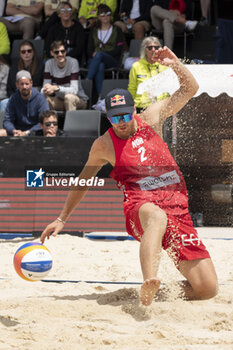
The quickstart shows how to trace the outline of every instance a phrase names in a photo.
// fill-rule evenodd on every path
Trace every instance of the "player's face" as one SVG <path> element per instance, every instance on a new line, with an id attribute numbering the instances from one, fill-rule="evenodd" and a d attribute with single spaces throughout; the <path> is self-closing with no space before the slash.
<path id="1" fill-rule="evenodd" d="M 121 113 L 123 114 L 114 115 L 113 117 L 109 118 L 110 121 L 114 130 L 119 137 L 125 138 L 129 137 L 132 133 L 135 126 L 134 113 L 133 114 L 125 113 Z"/>
<path id="2" fill-rule="evenodd" d="M 18 89 L 21 95 L 21 97 L 26 99 L 30 97 L 32 90 L 31 91 L 32 85 L 32 80 L 31 80 L 28 78 L 21 78 L 16 82 L 16 86 Z"/>
<path id="3" fill-rule="evenodd" d="M 58 129 L 58 122 L 56 116 L 51 116 L 47 118 L 44 118 L 43 124 L 41 124 L 41 128 L 43 129 L 43 135 L 47 137 L 55 137 Z"/>

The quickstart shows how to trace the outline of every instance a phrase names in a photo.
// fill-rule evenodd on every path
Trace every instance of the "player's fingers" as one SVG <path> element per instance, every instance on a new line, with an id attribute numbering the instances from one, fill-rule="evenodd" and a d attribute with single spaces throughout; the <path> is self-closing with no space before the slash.
<path id="1" fill-rule="evenodd" d="M 53 230 L 48 227 L 42 232 L 40 239 L 43 244 L 47 236 L 48 240 L 50 235 L 50 234 Z"/>

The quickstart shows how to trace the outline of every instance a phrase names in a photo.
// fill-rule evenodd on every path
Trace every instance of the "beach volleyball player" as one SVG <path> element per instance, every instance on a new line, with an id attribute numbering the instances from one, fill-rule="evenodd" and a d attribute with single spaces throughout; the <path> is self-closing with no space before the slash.
<path id="1" fill-rule="evenodd" d="M 217 278 L 214 267 L 208 252 L 196 233 L 189 214 L 186 186 L 181 173 L 162 138 L 162 126 L 167 117 L 176 113 L 194 96 L 198 89 L 198 84 L 188 69 L 184 66 L 170 49 L 164 47 L 154 51 L 157 61 L 162 64 L 171 67 L 178 77 L 180 88 L 167 99 L 154 103 L 138 116 L 136 110 L 132 96 L 127 90 L 117 89 L 110 92 L 105 98 L 107 115 L 112 125 L 106 133 L 95 140 L 91 148 L 87 162 L 78 178 L 88 179 L 97 174 L 101 167 L 108 163 L 112 164 L 113 168 L 111 175 L 117 182 L 118 187 L 124 191 L 124 209 L 127 231 L 140 242 L 140 260 L 143 277 L 143 282 L 140 293 L 140 299 L 143 305 L 150 305 L 160 285 L 157 275 L 162 246 L 173 260 L 180 272 L 186 279 L 182 284 L 182 294 L 189 299 L 209 299 L 217 294 Z M 74 209 L 83 198 L 88 188 L 84 189 L 76 187 L 71 188 L 59 217 L 46 227 L 41 236 L 42 243 L 51 235 L 56 236 L 63 228 L 65 223 Z"/>

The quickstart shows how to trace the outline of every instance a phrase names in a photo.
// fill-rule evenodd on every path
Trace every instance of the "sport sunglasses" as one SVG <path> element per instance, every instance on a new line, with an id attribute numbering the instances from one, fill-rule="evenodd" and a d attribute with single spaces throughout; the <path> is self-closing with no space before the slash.
<path id="1" fill-rule="evenodd" d="M 121 119 L 124 122 L 128 122 L 132 120 L 133 118 L 133 114 L 122 114 L 124 115 L 113 116 L 109 118 L 110 122 L 113 124 L 119 124 Z"/>

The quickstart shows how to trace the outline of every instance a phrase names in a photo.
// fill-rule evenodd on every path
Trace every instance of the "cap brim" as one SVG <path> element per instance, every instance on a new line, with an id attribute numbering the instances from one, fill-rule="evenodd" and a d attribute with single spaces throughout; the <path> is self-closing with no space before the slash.
<path id="1" fill-rule="evenodd" d="M 128 113 L 132 114 L 134 111 L 134 106 L 118 106 L 118 107 L 110 109 L 111 110 L 107 111 L 107 117 L 109 118 L 116 115 L 124 113 L 126 113 L 124 114 Z"/>

